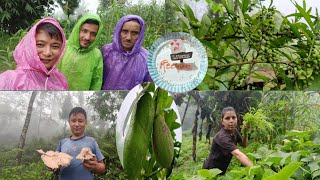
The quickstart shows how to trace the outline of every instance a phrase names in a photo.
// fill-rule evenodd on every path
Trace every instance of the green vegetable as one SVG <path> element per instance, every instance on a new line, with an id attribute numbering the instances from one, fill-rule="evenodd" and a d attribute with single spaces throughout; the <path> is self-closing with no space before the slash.
<path id="1" fill-rule="evenodd" d="M 165 121 L 163 116 L 160 115 L 156 117 L 153 127 L 153 147 L 156 158 L 156 160 L 162 167 L 166 168 L 170 167 L 172 161 L 174 156 L 174 149 L 173 138 L 172 138 L 170 130 L 167 125 Z"/>
<path id="2" fill-rule="evenodd" d="M 152 127 L 154 119 L 155 111 L 154 102 L 152 96 L 147 91 L 139 100 L 137 104 L 136 108 L 134 108 L 131 116 L 131 120 L 129 128 L 128 133 L 125 139 L 123 156 L 124 154 L 124 168 L 130 180 L 131 179 L 139 179 L 140 174 L 143 167 L 143 162 L 146 158 L 148 151 L 148 145 L 151 139 Z"/>

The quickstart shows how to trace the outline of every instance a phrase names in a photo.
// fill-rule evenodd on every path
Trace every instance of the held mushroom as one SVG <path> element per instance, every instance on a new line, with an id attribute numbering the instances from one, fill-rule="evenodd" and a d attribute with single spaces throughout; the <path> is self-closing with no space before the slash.
<path id="1" fill-rule="evenodd" d="M 93 158 L 94 156 L 95 158 L 95 154 L 93 154 L 89 148 L 82 148 L 81 152 L 77 155 L 76 159 L 79 159 L 83 161 L 85 160 L 89 160 Z"/>
<path id="2" fill-rule="evenodd" d="M 36 150 L 41 154 L 41 158 L 45 165 L 50 168 L 53 169 L 57 169 L 61 166 L 66 167 L 71 163 L 72 157 L 69 155 L 65 153 L 55 151 L 50 151 L 44 152 L 41 148 L 40 150 Z"/>

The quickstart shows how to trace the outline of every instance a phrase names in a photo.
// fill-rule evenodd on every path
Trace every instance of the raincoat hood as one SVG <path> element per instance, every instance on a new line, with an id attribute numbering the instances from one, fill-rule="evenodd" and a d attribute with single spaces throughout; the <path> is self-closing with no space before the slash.
<path id="1" fill-rule="evenodd" d="M 142 46 L 144 38 L 145 28 L 144 22 L 140 16 L 134 15 L 128 15 L 121 18 L 117 24 L 113 36 L 113 42 L 109 44 L 103 46 L 101 50 L 103 55 L 104 62 L 103 81 L 103 90 L 130 90 L 140 83 L 144 82 L 148 82 L 152 81 L 147 68 L 147 63 L 148 51 L 144 48 Z M 139 22 L 141 28 L 139 36 L 134 46 L 130 52 L 124 51 L 122 47 L 120 35 L 121 30 L 124 23 L 131 20 L 135 20 Z"/>
<path id="2" fill-rule="evenodd" d="M 99 16 L 95 14 L 89 13 L 90 14 L 86 14 L 79 19 L 73 29 L 68 39 L 67 44 L 77 49 L 81 49 L 83 51 L 89 51 L 95 48 L 97 44 L 100 34 L 101 36 L 102 30 L 102 25 L 101 20 Z M 80 45 L 79 35 L 80 33 L 80 29 L 84 22 L 89 19 L 95 20 L 99 22 L 99 27 L 98 32 L 95 39 L 90 45 L 88 48 L 81 48 Z"/>
<path id="3" fill-rule="evenodd" d="M 50 75 L 51 72 L 56 70 L 56 66 L 60 61 L 62 57 L 65 50 L 66 44 L 65 35 L 63 30 L 59 24 L 55 19 L 51 18 L 44 18 L 34 25 L 19 43 L 16 47 L 13 53 L 13 56 L 16 62 L 17 66 L 17 68 L 27 70 L 31 69 L 37 71 L 42 72 L 47 75 Z M 37 52 L 36 43 L 36 30 L 39 25 L 46 22 L 50 23 L 54 25 L 60 30 L 62 37 L 62 51 L 58 59 L 53 66 L 51 70 L 47 70 L 47 69 L 40 59 Z"/>
<path id="4" fill-rule="evenodd" d="M 13 56 L 16 62 L 17 66 L 16 70 L 9 70 L 1 74 L 0 75 L 0 90 L 67 90 L 68 86 L 67 81 L 63 74 L 56 68 L 61 59 L 66 47 L 66 39 L 63 30 L 59 24 L 55 19 L 51 18 L 44 18 L 34 25 L 19 43 L 16 47 L 13 53 Z M 39 25 L 46 22 L 50 23 L 54 25 L 58 28 L 61 33 L 62 37 L 62 44 L 61 46 L 62 50 L 60 55 L 53 66 L 49 71 L 40 59 L 37 52 L 36 41 L 36 30 Z"/>
<path id="5" fill-rule="evenodd" d="M 120 19 L 115 28 L 113 35 L 113 39 L 112 46 L 116 51 L 121 52 L 125 54 L 130 55 L 137 53 L 138 53 L 142 50 L 142 46 L 144 38 L 145 28 L 145 24 L 143 20 L 140 16 L 134 15 L 126 15 Z M 136 42 L 134 46 L 131 51 L 127 53 L 122 47 L 120 33 L 124 23 L 134 20 L 138 21 L 141 27 L 139 37 Z"/>
<path id="6" fill-rule="evenodd" d="M 89 14 L 85 15 L 79 19 L 72 31 L 68 40 L 66 50 L 61 62 L 59 63 L 58 67 L 67 79 L 69 86 L 69 90 L 101 90 L 102 81 L 102 77 L 103 63 L 101 51 L 96 47 L 100 35 L 101 35 L 103 26 L 99 16 L 95 14 Z M 80 29 L 84 22 L 89 19 L 95 20 L 99 22 L 99 29 L 95 39 L 87 48 L 81 48 L 79 39 Z"/>

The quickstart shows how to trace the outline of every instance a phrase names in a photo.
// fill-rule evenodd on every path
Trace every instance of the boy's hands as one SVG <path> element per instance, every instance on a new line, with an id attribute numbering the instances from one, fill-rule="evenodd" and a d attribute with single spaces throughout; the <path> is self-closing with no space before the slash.
<path id="1" fill-rule="evenodd" d="M 48 170 L 56 174 L 60 171 L 60 165 L 59 168 L 55 168 L 53 169 L 47 166 L 46 166 Z"/>
<path id="2" fill-rule="evenodd" d="M 88 160 L 84 160 L 83 163 L 84 168 L 88 169 L 90 171 L 94 171 L 94 170 L 96 167 L 98 163 L 98 162 L 95 156 L 94 157 Z"/>

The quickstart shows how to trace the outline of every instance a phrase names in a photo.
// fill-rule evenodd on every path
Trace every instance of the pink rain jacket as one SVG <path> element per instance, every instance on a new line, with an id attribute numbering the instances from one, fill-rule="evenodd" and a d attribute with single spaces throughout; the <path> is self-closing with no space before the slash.
<path id="1" fill-rule="evenodd" d="M 55 19 L 51 18 L 45 18 L 40 20 L 37 24 L 33 26 L 16 47 L 13 53 L 14 58 L 18 67 L 14 70 L 10 70 L 6 71 L 0 75 L 0 90 L 67 90 L 68 88 L 67 82 L 64 76 L 56 67 L 60 61 L 65 49 L 66 43 L 65 36 L 63 30 Z M 41 61 L 37 53 L 36 46 L 36 29 L 38 25 L 45 22 L 53 23 L 61 32 L 63 41 L 62 46 L 62 52 L 56 63 L 55 63 L 53 67 L 49 72 Z"/>

